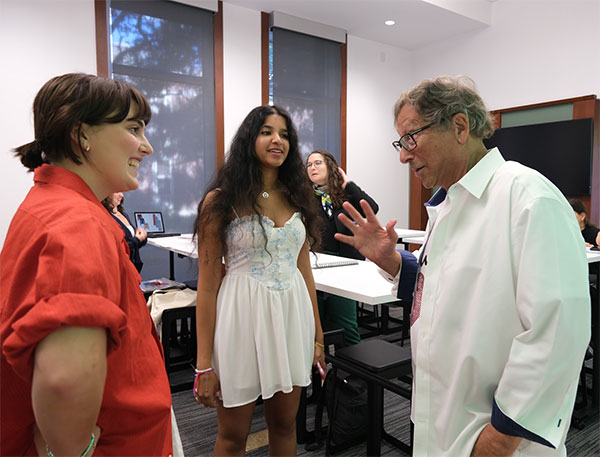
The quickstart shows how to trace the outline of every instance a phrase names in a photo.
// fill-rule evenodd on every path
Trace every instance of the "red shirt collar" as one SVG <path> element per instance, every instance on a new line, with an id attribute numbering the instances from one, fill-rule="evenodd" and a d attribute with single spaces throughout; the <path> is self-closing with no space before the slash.
<path id="1" fill-rule="evenodd" d="M 82 195 L 85 198 L 100 205 L 102 205 L 91 189 L 83 179 L 74 173 L 64 168 L 48 164 L 44 164 L 34 170 L 34 183 L 42 183 L 62 186 L 66 188 L 71 189 Z"/>

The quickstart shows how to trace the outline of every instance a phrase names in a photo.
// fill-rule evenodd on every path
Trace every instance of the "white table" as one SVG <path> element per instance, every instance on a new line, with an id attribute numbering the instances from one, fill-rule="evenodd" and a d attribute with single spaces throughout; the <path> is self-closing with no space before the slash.
<path id="1" fill-rule="evenodd" d="M 325 292 L 372 305 L 400 301 L 391 292 L 392 285 L 379 274 L 377 266 L 373 262 L 356 260 L 354 265 L 350 265 L 312 269 L 316 289 Z M 325 254 L 318 254 L 318 261 L 353 260 Z"/>
<path id="2" fill-rule="evenodd" d="M 165 249 L 169 251 L 169 261 L 170 275 L 168 279 L 175 280 L 174 273 L 174 254 L 177 254 L 181 257 L 188 257 L 197 258 L 197 243 L 192 238 L 193 234 L 181 234 L 183 235 L 168 237 L 148 238 L 148 244 L 160 248 Z"/>
<path id="3" fill-rule="evenodd" d="M 392 303 L 399 303 L 403 306 L 402 332 L 402 339 L 409 334 L 410 302 L 401 302 L 396 296 L 391 293 L 392 285 L 379 274 L 378 268 L 373 262 L 350 259 L 320 253 L 317 254 L 319 262 L 346 260 L 352 260 L 356 264 L 350 265 L 312 269 L 316 290 L 339 296 L 374 306 L 381 305 L 381 326 L 377 325 L 377 332 L 390 333 L 395 330 L 389 326 L 392 319 L 389 314 L 389 307 L 384 305 Z M 311 254 L 311 263 L 314 263 Z"/>
<path id="4" fill-rule="evenodd" d="M 586 252 L 588 263 L 589 264 L 600 262 L 600 251 L 588 251 L 590 250 L 586 251 Z"/>
<path id="5" fill-rule="evenodd" d="M 421 236 L 405 237 L 402 242 L 406 245 L 407 244 L 418 244 L 422 245 L 424 242 L 424 235 Z"/>
<path id="6" fill-rule="evenodd" d="M 425 233 L 426 232 L 422 230 L 406 229 L 394 228 L 398 236 L 398 244 L 404 244 L 406 249 L 408 249 L 408 244 L 413 242 L 408 240 L 417 237 L 424 237 Z"/>
<path id="7" fill-rule="evenodd" d="M 423 236 L 425 235 L 425 231 L 423 230 L 405 229 L 395 228 L 395 230 L 400 240 L 401 239 L 408 237 L 412 237 Z"/>
<path id="8" fill-rule="evenodd" d="M 192 234 L 181 234 L 183 235 L 168 237 L 148 238 L 148 244 L 174 252 L 183 256 L 197 258 L 197 246 L 196 242 L 192 240 Z"/>
<path id="9" fill-rule="evenodd" d="M 313 268 L 313 274 L 317 290 L 337 295 L 372 305 L 397 301 L 399 300 L 391 294 L 391 285 L 378 272 L 376 266 L 373 262 L 350 259 L 324 254 L 318 254 L 319 262 L 350 260 L 357 264 L 324 268 Z M 174 254 L 197 258 L 197 245 L 192 240 L 192 234 L 184 234 L 179 236 L 155 238 L 149 238 L 147 243 L 153 246 L 168 250 L 170 254 L 170 279 L 174 281 Z"/>

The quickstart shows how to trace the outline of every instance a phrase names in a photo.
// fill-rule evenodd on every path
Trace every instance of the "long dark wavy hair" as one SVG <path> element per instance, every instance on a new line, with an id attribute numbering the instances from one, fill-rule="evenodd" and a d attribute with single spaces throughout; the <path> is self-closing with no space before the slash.
<path id="1" fill-rule="evenodd" d="M 320 219 L 311 184 L 308 178 L 298 146 L 298 136 L 290 116 L 284 109 L 278 106 L 263 105 L 255 108 L 247 115 L 235 135 L 224 163 L 207 189 L 198 206 L 198 214 L 194 223 L 194 234 L 201 240 L 208 224 L 216 220 L 221 243 L 226 253 L 225 230 L 233 218 L 233 208 L 244 211 L 250 209 L 251 213 L 261 216 L 256 197 L 263 191 L 262 172 L 255 151 L 256 138 L 269 115 L 279 115 L 284 118 L 289 137 L 289 151 L 286 159 L 278 169 L 278 181 L 289 204 L 301 213 L 311 247 L 315 247 L 320 239 Z M 220 190 L 214 193 L 207 205 L 203 208 L 207 194 L 216 189 Z M 263 217 L 259 217 L 261 224 Z"/>
<path id="2" fill-rule="evenodd" d="M 338 165 L 336 159 L 330 152 L 323 150 L 315 150 L 309 154 L 306 161 L 308 162 L 310 158 L 313 154 L 318 154 L 322 155 L 325 164 L 327 168 L 327 193 L 329 194 L 333 208 L 337 209 L 342 207 L 343 202 L 347 200 L 345 192 L 342 187 L 343 179 L 338 169 Z"/>

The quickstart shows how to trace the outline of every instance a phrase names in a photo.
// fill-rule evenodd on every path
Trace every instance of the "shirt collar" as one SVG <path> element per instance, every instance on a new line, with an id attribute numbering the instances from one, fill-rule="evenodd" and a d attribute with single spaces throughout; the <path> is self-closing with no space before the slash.
<path id="1" fill-rule="evenodd" d="M 42 165 L 34 170 L 34 183 L 42 183 L 56 185 L 71 189 L 82 195 L 85 198 L 99 205 L 102 205 L 91 189 L 83 180 L 83 179 L 74 173 L 64 168 L 47 164 Z"/>
<path id="2" fill-rule="evenodd" d="M 461 186 L 475 197 L 480 198 L 497 170 L 505 163 L 505 160 L 496 146 L 480 159 L 480 161 L 463 176 L 456 184 Z"/>
<path id="3" fill-rule="evenodd" d="M 456 183 L 461 185 L 465 189 L 477 198 L 480 198 L 488 184 L 491 180 L 496 171 L 505 161 L 497 147 L 495 147 L 488 152 L 471 170 Z M 444 201 L 447 195 L 446 189 L 440 188 L 425 204 L 426 207 L 433 207 L 437 206 Z"/>
<path id="4" fill-rule="evenodd" d="M 446 189 L 442 188 L 439 188 L 436 192 L 431 198 L 430 200 L 425 203 L 426 208 L 427 207 L 433 207 L 437 206 L 445 200 L 447 193 Z"/>

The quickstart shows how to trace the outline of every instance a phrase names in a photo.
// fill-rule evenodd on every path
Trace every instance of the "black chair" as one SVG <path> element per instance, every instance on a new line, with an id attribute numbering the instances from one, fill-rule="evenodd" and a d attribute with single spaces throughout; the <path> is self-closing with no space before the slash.
<path id="1" fill-rule="evenodd" d="M 379 456 L 381 452 L 381 439 L 384 439 L 411 456 L 412 450 L 412 431 L 409 445 L 388 434 L 384 429 L 383 416 L 383 390 L 387 389 L 410 400 L 412 390 L 389 380 L 406 376 L 411 373 L 411 350 L 380 339 L 373 339 L 336 350 L 335 355 L 327 354 L 326 359 L 332 363 L 333 369 L 340 369 L 360 377 L 366 381 L 368 386 L 369 418 L 369 428 L 367 442 L 367 456 Z M 327 454 L 331 454 L 341 451 L 342 449 L 332 449 L 328 439 L 327 446 Z"/>
<path id="2" fill-rule="evenodd" d="M 372 310 L 365 309 L 365 303 L 358 303 L 357 308 L 358 323 L 362 338 L 364 339 L 379 335 L 390 335 L 400 332 L 400 338 L 385 339 L 391 342 L 400 341 L 403 347 L 404 340 L 409 339 L 410 333 L 410 314 L 412 305 L 412 301 L 401 300 L 396 302 L 383 303 L 379 305 L 372 305 Z M 403 311 L 401 319 L 390 315 L 390 308 L 398 308 L 399 306 Z M 381 305 L 381 312 L 378 311 Z"/>
<path id="3" fill-rule="evenodd" d="M 307 405 L 311 399 L 318 401 L 319 394 L 321 393 L 321 380 L 320 375 L 317 370 L 313 370 L 312 375 L 312 381 L 313 391 L 310 400 L 308 396 L 308 390 L 305 386 L 302 390 L 298 412 L 296 418 L 296 422 L 297 444 L 303 444 L 315 441 L 315 430 L 307 430 Z M 324 332 L 324 337 L 325 353 L 329 354 L 329 348 L 333 345 L 336 349 L 343 346 L 344 342 L 344 333 L 343 329 L 333 329 Z"/>
<path id="4" fill-rule="evenodd" d="M 367 305 L 372 307 L 372 309 L 366 309 L 367 304 L 361 302 L 357 302 L 357 322 L 361 339 L 365 339 L 382 334 L 381 327 L 381 319 L 379 311 L 379 305 Z"/>
<path id="5" fill-rule="evenodd" d="M 193 388 L 193 366 L 195 363 L 197 347 L 196 340 L 196 306 L 185 307 L 168 309 L 163 311 L 162 318 L 161 340 L 164 354 L 166 371 L 170 381 L 171 392 L 178 392 Z M 172 373 L 185 369 L 189 371 L 189 380 L 173 384 L 171 382 Z"/>
<path id="6" fill-rule="evenodd" d="M 410 315 L 413 301 L 401 300 L 394 302 L 386 303 L 382 304 L 381 319 L 381 334 L 388 335 L 400 331 L 400 338 L 394 339 L 385 339 L 388 341 L 393 342 L 400 341 L 400 345 L 403 346 L 404 340 L 410 338 Z M 390 308 L 398 308 L 398 307 L 402 308 L 402 319 L 390 316 Z M 398 324 L 393 327 L 392 323 Z"/>
<path id="7" fill-rule="evenodd" d="M 598 353 L 599 334 L 598 333 L 598 306 L 599 302 L 598 285 L 598 263 L 590 264 L 590 286 L 591 308 L 592 321 L 591 340 L 586 352 L 580 374 L 577 399 L 572 416 L 572 426 L 580 430 L 584 428 L 587 422 L 592 421 L 598 414 L 599 406 L 598 395 L 600 371 Z M 588 375 L 592 377 L 591 390 L 588 386 Z"/>

